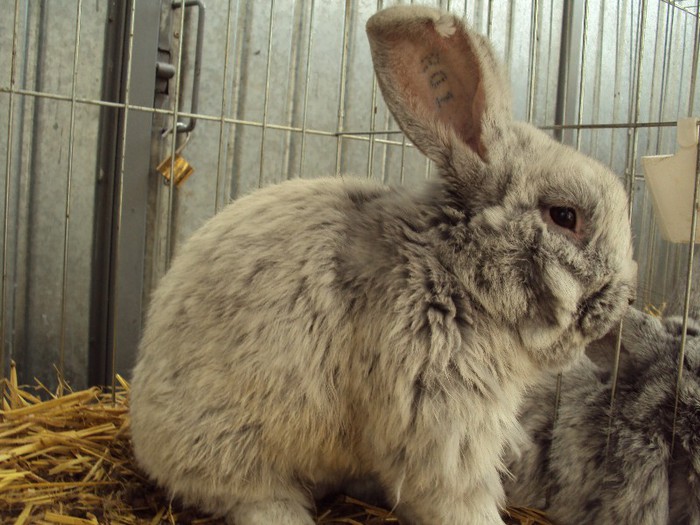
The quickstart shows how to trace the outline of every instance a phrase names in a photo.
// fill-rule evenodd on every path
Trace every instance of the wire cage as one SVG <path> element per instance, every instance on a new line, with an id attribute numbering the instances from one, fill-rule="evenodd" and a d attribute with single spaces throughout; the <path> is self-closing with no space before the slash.
<path id="1" fill-rule="evenodd" d="M 374 11 L 397 2 L 389 0 L 145 1 L 109 2 L 0 0 L 0 148 L 3 275 L 0 294 L 0 371 L 7 377 L 13 360 L 24 384 L 38 378 L 52 389 L 60 376 L 76 388 L 115 384 L 116 373 L 129 377 L 148 299 L 184 239 L 230 201 L 261 186 L 292 178 L 347 174 L 410 187 L 433 175 L 433 167 L 401 134 L 383 102 L 371 66 L 363 24 Z M 662 309 L 692 289 L 693 245 L 670 244 L 661 238 L 641 171 L 640 156 L 674 152 L 676 120 L 698 113 L 700 98 L 698 77 L 699 9 L 697 0 L 563 0 L 416 0 L 457 13 L 492 41 L 510 76 L 516 119 L 525 120 L 612 167 L 628 187 L 639 276 L 638 306 Z"/>

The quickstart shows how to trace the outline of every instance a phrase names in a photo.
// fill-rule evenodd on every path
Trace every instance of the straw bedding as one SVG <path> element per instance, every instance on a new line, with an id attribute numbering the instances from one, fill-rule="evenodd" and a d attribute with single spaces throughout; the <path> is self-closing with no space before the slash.
<path id="1" fill-rule="evenodd" d="M 161 490 L 151 484 L 135 465 L 129 441 L 128 384 L 119 376 L 113 392 L 104 392 L 97 388 L 73 392 L 63 381 L 55 392 L 49 392 L 40 382 L 32 389 L 18 386 L 14 365 L 9 379 L 2 379 L 2 409 L 0 413 L 0 523 L 88 525 L 103 524 L 165 524 L 224 525 L 224 519 L 210 517 L 180 506 Z M 398 520 L 387 511 L 341 495 L 331 501 L 319 503 L 317 524 L 399 524 Z M 550 524 L 541 513 L 527 509 L 509 509 L 508 523 L 520 525 L 546 525 Z"/>

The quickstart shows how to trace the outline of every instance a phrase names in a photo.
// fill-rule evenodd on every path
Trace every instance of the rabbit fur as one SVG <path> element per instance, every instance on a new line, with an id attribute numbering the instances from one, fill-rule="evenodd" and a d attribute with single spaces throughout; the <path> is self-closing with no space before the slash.
<path id="1" fill-rule="evenodd" d="M 682 322 L 682 318 L 673 317 L 662 320 L 630 308 L 624 319 L 619 369 L 607 461 L 605 457 L 608 435 L 612 381 L 611 366 L 599 366 L 586 358 L 562 375 L 558 417 L 553 427 L 556 376 L 552 375 L 529 394 L 522 408 L 521 420 L 529 438 L 512 455 L 508 466 L 513 476 L 504 478 L 507 494 L 511 504 L 544 508 L 550 517 L 561 524 L 700 525 L 700 324 L 691 318 L 688 323 L 673 456 L 671 446 Z M 615 354 L 616 333 L 596 345 L 606 347 L 609 355 Z"/>
<path id="2" fill-rule="evenodd" d="M 242 197 L 210 220 L 184 244 L 152 297 L 132 383 L 131 408 L 134 454 L 146 473 L 185 502 L 223 516 L 236 525 L 309 525 L 315 497 L 365 479 L 374 479 L 399 517 L 407 524 L 500 524 L 502 454 L 504 443 L 518 433 L 516 410 L 524 388 L 543 370 L 562 369 L 581 356 L 585 343 L 602 335 L 620 317 L 634 289 L 636 266 L 632 259 L 626 195 L 621 184 L 608 169 L 525 124 L 511 121 L 506 81 L 488 43 L 454 16 L 426 7 L 396 6 L 377 13 L 367 24 L 375 69 L 386 101 L 406 135 L 438 166 L 440 176 L 417 193 L 344 177 L 288 181 Z M 552 220 L 552 207 L 569 207 L 576 211 L 576 228 L 566 229 Z"/>

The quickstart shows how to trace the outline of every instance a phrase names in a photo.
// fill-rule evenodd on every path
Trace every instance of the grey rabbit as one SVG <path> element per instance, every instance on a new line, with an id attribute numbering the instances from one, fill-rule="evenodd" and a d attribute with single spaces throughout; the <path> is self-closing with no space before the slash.
<path id="1" fill-rule="evenodd" d="M 450 14 L 421 6 L 394 6 L 372 16 L 366 25 L 375 69 L 386 103 L 407 136 L 439 168 L 439 176 L 416 193 L 346 177 L 290 181 L 257 191 L 238 200 L 210 220 L 184 244 L 153 295 L 132 382 L 131 411 L 135 456 L 145 471 L 174 496 L 239 525 L 311 525 L 314 498 L 366 479 L 376 481 L 403 524 L 497 524 L 504 495 L 500 478 L 504 443 L 520 431 L 515 414 L 524 389 L 543 370 L 559 370 L 581 357 L 585 343 L 602 335 L 620 318 L 635 288 L 636 266 L 633 260 L 626 194 L 618 178 L 604 166 L 556 142 L 532 126 L 512 121 L 506 80 L 488 42 Z"/>
<path id="2" fill-rule="evenodd" d="M 688 324 L 673 455 L 671 448 L 682 318 L 673 316 L 663 320 L 630 308 L 624 319 L 620 362 L 607 462 L 605 456 L 608 434 L 612 380 L 610 363 L 600 359 L 606 348 L 608 356 L 615 353 L 615 337 L 611 334 L 593 346 L 595 361 L 585 358 L 562 376 L 561 397 L 557 420 L 552 430 L 556 377 L 552 375 L 529 394 L 523 406 L 521 419 L 529 437 L 520 447 L 519 455 L 513 454 L 509 463 L 512 476 L 505 478 L 506 491 L 511 504 L 544 508 L 550 517 L 561 524 L 700 525 L 700 324 L 691 318 Z"/>

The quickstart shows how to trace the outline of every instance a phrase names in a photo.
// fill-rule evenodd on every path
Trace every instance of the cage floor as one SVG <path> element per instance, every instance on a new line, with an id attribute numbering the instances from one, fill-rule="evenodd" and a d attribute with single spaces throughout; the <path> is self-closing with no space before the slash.
<path id="1" fill-rule="evenodd" d="M 91 525 L 106 523 L 113 524 L 161 524 L 224 525 L 225 521 L 180 506 L 154 485 L 135 467 L 129 437 L 128 398 L 129 385 L 120 377 L 112 394 L 96 388 L 73 392 L 64 382 L 56 392 L 50 392 L 39 382 L 35 388 L 19 387 L 14 366 L 9 379 L 2 382 L 2 409 L 0 413 L 0 523 Z M 317 523 L 361 525 L 398 524 L 398 520 L 389 511 L 369 505 L 346 496 L 339 496 L 334 499 L 318 503 Z M 540 512 L 528 509 L 508 509 L 507 523 L 514 525 L 550 525 Z"/>

